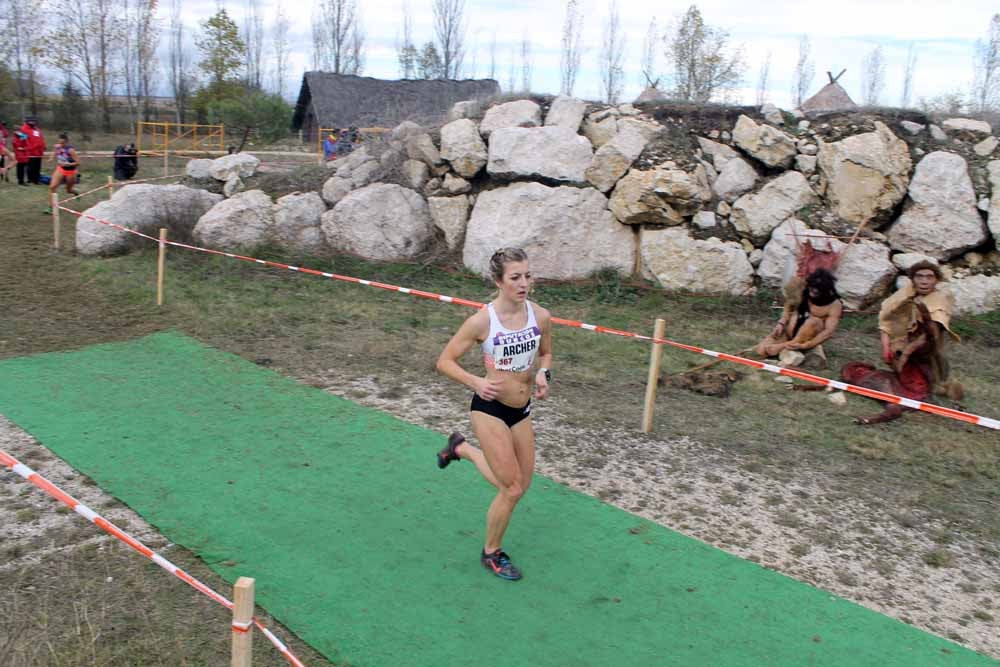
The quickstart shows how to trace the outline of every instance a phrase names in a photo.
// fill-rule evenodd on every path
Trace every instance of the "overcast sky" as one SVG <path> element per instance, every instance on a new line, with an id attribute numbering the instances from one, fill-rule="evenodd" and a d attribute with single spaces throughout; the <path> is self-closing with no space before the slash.
<path id="1" fill-rule="evenodd" d="M 816 72 L 810 95 L 826 83 L 826 71 L 848 70 L 841 83 L 856 101 L 860 101 L 860 72 L 863 56 L 881 44 L 887 65 L 886 86 L 882 104 L 895 105 L 899 103 L 906 53 L 912 42 L 918 55 L 912 100 L 956 91 L 967 92 L 972 80 L 975 41 L 984 37 L 992 14 L 1000 9 L 995 2 L 976 0 L 948 3 L 937 0 L 842 0 L 835 2 L 772 0 L 767 3 L 725 0 L 704 0 L 697 3 L 707 23 L 728 30 L 734 45 L 743 47 L 747 64 L 740 101 L 753 103 L 761 61 L 771 52 L 769 99 L 780 106 L 790 106 L 792 76 L 801 34 L 809 35 Z M 559 93 L 560 40 L 565 10 L 565 0 L 466 0 L 466 76 L 485 77 L 488 71 L 490 42 L 497 36 L 497 81 L 506 90 L 513 58 L 520 88 L 520 44 L 524 38 L 531 41 L 533 67 L 532 90 L 541 93 Z M 363 74 L 380 78 L 399 78 L 395 43 L 402 30 L 402 0 L 358 0 L 367 37 L 367 62 Z M 618 0 L 626 39 L 624 102 L 634 99 L 643 88 L 639 66 L 643 42 L 653 12 L 662 30 L 688 8 L 689 2 L 651 2 L 647 0 Z M 582 66 L 574 94 L 589 99 L 600 98 L 598 57 L 608 6 L 608 0 L 580 0 L 584 17 Z M 296 97 L 303 71 L 310 68 L 312 0 L 282 0 L 291 23 L 291 69 L 285 97 Z M 182 0 L 189 34 L 221 4 L 242 25 L 246 0 Z M 432 39 L 431 0 L 409 0 L 417 46 Z M 277 0 L 260 0 L 266 30 L 273 22 Z M 670 78 L 660 46 L 658 50 L 662 87 L 669 88 Z M 270 36 L 265 37 L 265 71 L 270 65 Z M 168 3 L 161 3 L 162 13 L 166 15 Z"/>

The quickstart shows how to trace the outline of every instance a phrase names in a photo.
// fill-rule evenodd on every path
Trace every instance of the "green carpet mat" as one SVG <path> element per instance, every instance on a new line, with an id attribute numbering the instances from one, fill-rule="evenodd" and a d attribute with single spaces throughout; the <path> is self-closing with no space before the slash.
<path id="1" fill-rule="evenodd" d="M 159 334 L 138 340 L 0 362 L 0 411 L 151 522 L 169 539 L 192 550 L 230 583 L 242 575 L 256 577 L 257 601 L 304 639 L 334 660 L 361 666 L 531 665 L 850 666 L 996 665 L 996 661 L 678 534 L 539 477 L 519 507 L 504 545 L 526 572 L 523 581 L 511 584 L 489 575 L 479 564 L 485 509 L 492 493 L 466 461 L 440 472 L 433 462 L 444 436 L 300 384 L 177 334 Z M 466 426 L 465 405 L 455 404 L 453 423 L 441 423 L 442 431 Z"/>

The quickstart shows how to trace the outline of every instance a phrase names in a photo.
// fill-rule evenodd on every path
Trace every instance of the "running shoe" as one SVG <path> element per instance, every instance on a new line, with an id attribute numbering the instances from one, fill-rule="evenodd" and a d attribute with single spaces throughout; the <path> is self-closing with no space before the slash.
<path id="1" fill-rule="evenodd" d="M 460 459 L 454 449 L 465 440 L 464 436 L 459 432 L 453 432 L 448 439 L 447 445 L 444 449 L 437 453 L 437 464 L 440 469 L 444 469 L 453 461 L 459 461 Z"/>
<path id="2" fill-rule="evenodd" d="M 509 556 L 499 549 L 491 554 L 487 554 L 484 550 L 481 555 L 481 561 L 484 567 L 492 572 L 497 576 L 505 580 L 516 581 L 522 579 L 522 574 L 519 568 L 512 564 Z"/>

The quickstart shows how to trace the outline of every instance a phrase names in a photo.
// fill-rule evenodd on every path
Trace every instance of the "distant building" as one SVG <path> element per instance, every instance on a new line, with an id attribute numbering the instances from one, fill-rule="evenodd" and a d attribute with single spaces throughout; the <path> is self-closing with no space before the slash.
<path id="1" fill-rule="evenodd" d="M 837 77 L 833 77 L 831 73 L 827 72 L 830 82 L 818 92 L 803 103 L 800 109 L 807 117 L 812 118 L 831 113 L 857 111 L 858 107 L 843 87 L 839 85 L 838 80 L 844 74 L 843 70 Z"/>
<path id="2" fill-rule="evenodd" d="M 493 79 L 463 80 L 421 79 L 417 80 L 383 80 L 373 78 L 314 71 L 304 74 L 293 118 L 293 129 L 302 130 L 304 141 L 315 141 L 318 128 L 369 127 L 393 127 L 405 119 L 424 124 L 437 120 L 457 101 L 488 98 L 500 94 L 499 84 Z"/>

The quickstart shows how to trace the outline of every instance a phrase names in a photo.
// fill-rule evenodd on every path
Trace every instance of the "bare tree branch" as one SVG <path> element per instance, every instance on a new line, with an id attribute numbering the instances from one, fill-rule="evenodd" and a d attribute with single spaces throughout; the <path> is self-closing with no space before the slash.
<path id="1" fill-rule="evenodd" d="M 974 79 L 972 94 L 972 104 L 978 113 L 983 113 L 995 108 L 1000 98 L 1000 14 L 994 14 L 991 19 L 986 39 L 976 41 Z"/>
<path id="2" fill-rule="evenodd" d="M 260 13 L 258 0 L 246 0 L 246 5 L 242 38 L 246 46 L 246 65 L 245 82 L 250 87 L 260 89 L 262 85 L 263 29 L 263 19 Z"/>
<path id="3" fill-rule="evenodd" d="M 497 48 L 496 34 L 494 31 L 490 46 L 490 56 L 488 76 L 487 78 L 496 80 L 497 70 L 496 52 Z"/>
<path id="4" fill-rule="evenodd" d="M 169 29 L 170 37 L 168 52 L 170 75 L 170 89 L 175 101 L 175 112 L 176 122 L 181 123 L 185 122 L 187 101 L 193 87 L 193 79 L 190 69 L 190 55 L 185 46 L 181 0 L 172 0 L 170 25 Z"/>
<path id="5" fill-rule="evenodd" d="M 758 80 L 756 94 L 756 104 L 759 108 L 767 101 L 769 77 L 772 53 L 768 51 L 761 65 L 758 76 Z"/>
<path id="6" fill-rule="evenodd" d="M 608 16 L 605 21 L 601 49 L 599 59 L 599 68 L 601 80 L 601 87 L 604 98 L 609 104 L 617 104 L 623 88 L 624 80 L 623 64 L 625 44 L 625 36 L 622 31 L 617 0 L 610 0 L 608 8 Z"/>
<path id="7" fill-rule="evenodd" d="M 44 34 L 47 26 L 47 8 L 44 3 L 33 0 L 6 0 L 6 11 L 0 12 L 0 30 L 3 37 L 0 41 L 0 55 L 10 67 L 15 77 L 14 89 L 21 106 L 21 116 L 25 115 L 25 104 L 30 102 L 31 114 L 37 114 L 37 107 L 39 58 Z M 24 29 L 28 25 L 32 29 Z"/>
<path id="8" fill-rule="evenodd" d="M 792 95 L 796 108 L 800 107 L 806 99 L 815 75 L 815 66 L 811 58 L 811 44 L 808 36 L 802 35 L 799 41 L 799 51 L 793 75 Z"/>
<path id="9" fill-rule="evenodd" d="M 579 70 L 582 52 L 581 50 L 582 18 L 579 7 L 579 0 L 567 0 L 565 17 L 562 36 L 560 65 L 561 69 L 561 95 L 572 96 Z"/>
<path id="10" fill-rule="evenodd" d="M 915 49 L 915 45 L 911 42 L 908 49 L 904 72 L 903 87 L 900 102 L 900 108 L 910 108 L 913 89 L 913 80 L 917 62 L 917 54 Z"/>
<path id="11" fill-rule="evenodd" d="M 728 32 L 705 23 L 697 6 L 692 5 L 670 33 L 664 37 L 666 44 L 666 58 L 674 66 L 675 94 L 679 99 L 706 103 L 719 94 L 735 88 L 742 79 L 744 64 L 742 48 L 730 49 Z"/>
<path id="12" fill-rule="evenodd" d="M 862 104 L 866 106 L 878 106 L 885 86 L 885 63 L 881 46 L 877 46 L 865 56 L 862 62 Z"/>
<path id="13" fill-rule="evenodd" d="M 420 55 L 413 42 L 412 27 L 412 14 L 408 0 L 404 0 L 402 5 L 403 25 L 403 34 L 401 43 L 397 37 L 397 60 L 399 68 L 399 74 L 402 79 L 415 79 L 417 75 L 417 66 Z"/>
<path id="14" fill-rule="evenodd" d="M 464 0 L 433 0 L 432 5 L 435 40 L 438 52 L 442 60 L 443 72 L 443 78 L 450 79 L 457 78 L 463 62 L 465 50 Z"/>
<path id="15" fill-rule="evenodd" d="M 319 69 L 339 74 L 358 74 L 363 68 L 365 35 L 358 19 L 358 0 L 320 0 L 318 14 L 313 27 L 314 65 Z"/>
<path id="16" fill-rule="evenodd" d="M 284 97 L 289 67 L 290 46 L 288 36 L 290 25 L 290 21 L 283 8 L 282 2 L 276 2 L 274 24 L 272 30 L 273 83 L 272 88 L 279 97 Z"/>
<path id="17" fill-rule="evenodd" d="M 530 39 L 525 35 L 521 42 L 520 50 L 521 62 L 521 88 L 524 93 L 530 93 L 531 91 L 533 69 L 532 46 Z"/>
<path id="18" fill-rule="evenodd" d="M 659 77 L 657 73 L 657 66 L 656 59 L 657 53 L 656 46 L 659 40 L 659 32 L 657 24 L 657 20 L 654 15 L 650 21 L 644 40 L 643 45 L 642 59 L 640 64 L 641 76 L 640 84 L 646 87 L 658 87 Z"/>

